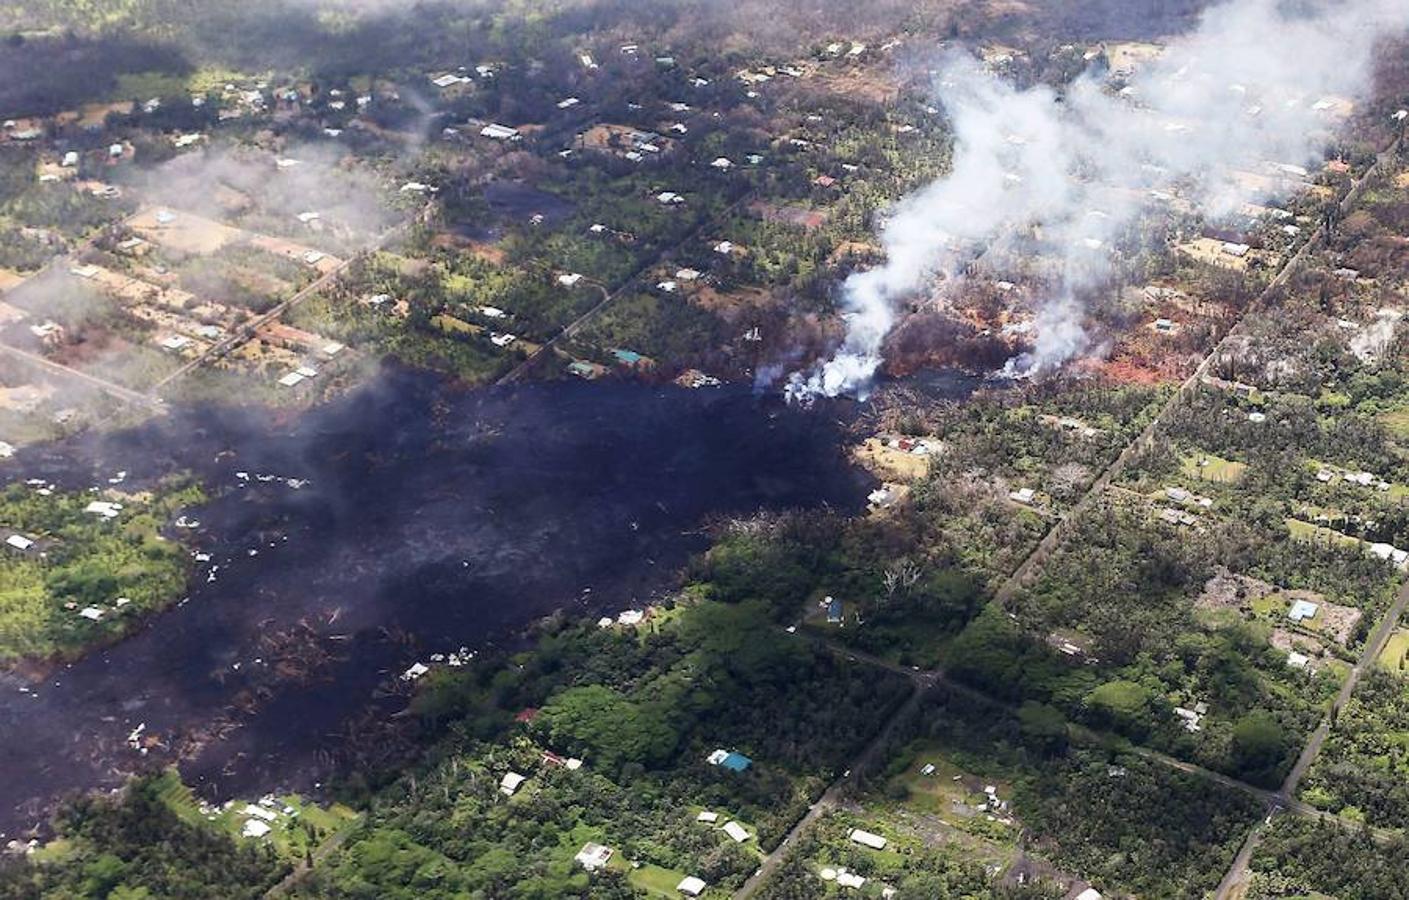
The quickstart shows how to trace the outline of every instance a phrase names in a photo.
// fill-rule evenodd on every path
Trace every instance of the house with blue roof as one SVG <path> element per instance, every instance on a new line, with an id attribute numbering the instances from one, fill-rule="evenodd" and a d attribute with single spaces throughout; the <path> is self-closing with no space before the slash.
<path id="1" fill-rule="evenodd" d="M 707 762 L 711 765 L 721 767 L 734 772 L 743 772 L 751 766 L 752 760 L 748 757 L 735 751 L 728 751 L 718 748 L 707 757 Z"/>

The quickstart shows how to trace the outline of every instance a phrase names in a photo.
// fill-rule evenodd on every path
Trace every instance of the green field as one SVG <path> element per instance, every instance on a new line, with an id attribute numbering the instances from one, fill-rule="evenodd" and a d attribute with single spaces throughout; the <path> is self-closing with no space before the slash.
<path id="1" fill-rule="evenodd" d="M 1286 518 L 1286 524 L 1291 535 L 1294 539 L 1324 543 L 1340 543 L 1344 545 L 1357 547 L 1361 544 L 1359 540 L 1336 531 L 1294 518 Z"/>
<path id="2" fill-rule="evenodd" d="M 1404 669 L 1406 656 L 1409 656 L 1409 630 L 1400 628 L 1391 636 L 1378 658 L 1379 665 L 1391 671 L 1400 672 Z"/>
<path id="3" fill-rule="evenodd" d="M 677 898 L 681 896 L 676 887 L 687 874 L 666 869 L 655 865 L 646 864 L 629 871 L 628 880 L 634 886 L 652 896 L 671 898 Z"/>
<path id="4" fill-rule="evenodd" d="M 1182 456 L 1181 461 L 1181 472 L 1187 477 L 1195 480 L 1208 481 L 1225 484 L 1235 484 L 1241 480 L 1247 469 L 1246 464 L 1201 452 L 1195 452 Z"/>
<path id="5" fill-rule="evenodd" d="M 1409 407 L 1403 407 L 1380 414 L 1378 421 L 1399 438 L 1409 438 Z"/>

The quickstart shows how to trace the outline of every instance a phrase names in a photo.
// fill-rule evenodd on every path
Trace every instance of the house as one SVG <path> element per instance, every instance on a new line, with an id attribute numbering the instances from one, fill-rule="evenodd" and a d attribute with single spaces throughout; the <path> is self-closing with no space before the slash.
<path id="1" fill-rule="evenodd" d="M 731 821 L 722 828 L 726 834 L 736 842 L 741 843 L 746 842 L 751 836 L 743 826 L 738 821 Z"/>
<path id="2" fill-rule="evenodd" d="M 104 616 L 104 611 L 98 607 L 88 606 L 79 611 L 79 616 L 91 621 L 98 621 Z"/>
<path id="3" fill-rule="evenodd" d="M 742 772 L 748 769 L 753 762 L 750 758 L 735 751 L 728 751 L 721 749 L 717 749 L 707 756 L 707 761 L 710 765 L 720 767 L 735 772 Z"/>
<path id="4" fill-rule="evenodd" d="M 254 818 L 245 821 L 242 831 L 243 836 L 249 838 L 258 838 L 267 835 L 271 830 L 270 825 L 265 822 Z"/>
<path id="5" fill-rule="evenodd" d="M 844 611 L 842 600 L 830 596 L 826 596 L 823 602 L 826 610 L 827 620 L 828 624 L 839 624 L 843 621 Z"/>
<path id="6" fill-rule="evenodd" d="M 178 352 L 186 348 L 192 343 L 191 340 L 183 335 L 171 335 L 158 342 L 163 349 L 173 352 Z"/>
<path id="7" fill-rule="evenodd" d="M 718 157 L 710 163 L 711 167 L 718 169 L 722 171 L 726 171 L 732 168 L 734 164 L 727 157 Z"/>
<path id="8" fill-rule="evenodd" d="M 656 195 L 656 199 L 663 205 L 678 205 L 684 202 L 684 198 L 676 192 L 666 191 Z"/>
<path id="9" fill-rule="evenodd" d="M 700 277 L 701 273 L 697 270 L 690 268 L 681 268 L 675 273 L 675 277 L 678 281 L 687 282 L 691 282 L 696 280 Z"/>
<path id="10" fill-rule="evenodd" d="M 725 240 L 718 243 L 714 246 L 714 251 L 719 254 L 724 255 L 729 255 L 733 253 L 735 249 L 735 246 L 731 241 Z"/>
<path id="11" fill-rule="evenodd" d="M 845 870 L 839 870 L 836 876 L 836 883 L 843 888 L 859 889 L 864 886 L 867 880 L 866 878 L 855 873 Z"/>
<path id="12" fill-rule="evenodd" d="M 12 548 L 23 552 L 27 551 L 34 545 L 34 541 L 20 534 L 11 534 L 4 542 Z"/>
<path id="13" fill-rule="evenodd" d="M 694 876 L 687 876 L 678 883 L 676 890 L 689 897 L 697 897 L 704 891 L 707 885 L 702 879 Z"/>
<path id="14" fill-rule="evenodd" d="M 569 109 L 581 103 L 578 97 L 569 97 L 557 103 L 557 107 L 564 110 Z"/>
<path id="15" fill-rule="evenodd" d="M 829 188 L 833 186 L 837 183 L 834 177 L 826 175 L 820 175 L 812 182 L 817 186 L 825 188 Z"/>
<path id="16" fill-rule="evenodd" d="M 105 501 L 98 501 L 96 500 L 89 503 L 85 508 L 85 512 L 109 519 L 117 517 L 122 508 L 121 504 Z"/>
<path id="17" fill-rule="evenodd" d="M 506 796 L 513 796 L 523 783 L 527 780 L 526 776 L 510 771 L 504 775 L 501 780 L 499 788 L 500 792 Z"/>
<path id="18" fill-rule="evenodd" d="M 491 343 L 498 347 L 503 348 L 507 347 L 517 340 L 516 335 L 509 333 L 494 333 L 491 337 Z"/>
<path id="19" fill-rule="evenodd" d="M 1292 621 L 1298 623 L 1314 618 L 1319 609 L 1318 604 L 1302 599 L 1298 599 L 1293 602 L 1288 613 L 1288 618 Z"/>
<path id="20" fill-rule="evenodd" d="M 1009 493 L 1010 500 L 1026 505 L 1030 505 L 1034 502 L 1035 496 L 1035 490 L 1029 487 L 1025 487 Z"/>
<path id="21" fill-rule="evenodd" d="M 417 662 L 411 666 L 400 676 L 402 681 L 413 681 L 417 680 L 428 672 L 429 668 L 423 663 Z"/>
<path id="22" fill-rule="evenodd" d="M 708 824 L 712 824 L 717 822 L 719 815 L 717 812 L 707 811 L 702 811 L 696 815 L 696 821 Z"/>
<path id="23" fill-rule="evenodd" d="M 633 367 L 641 365 L 646 358 L 640 354 L 634 351 L 619 348 L 611 350 L 612 355 L 620 364 Z"/>
<path id="24" fill-rule="evenodd" d="M 1369 552 L 1381 559 L 1393 563 L 1396 567 L 1404 568 L 1409 562 L 1409 551 L 1402 550 L 1384 542 L 1377 542 L 1369 545 Z"/>
<path id="25" fill-rule="evenodd" d="M 594 842 L 587 842 L 573 859 L 589 872 L 593 872 L 606 866 L 614 854 L 614 849 Z"/>
<path id="26" fill-rule="evenodd" d="M 1197 709 L 1191 709 L 1180 707 L 1176 707 L 1172 710 L 1175 716 L 1183 720 L 1185 729 L 1192 734 L 1201 731 L 1201 726 L 1200 722 L 1204 714 Z"/>
<path id="27" fill-rule="evenodd" d="M 887 840 L 883 837 L 867 831 L 859 829 L 853 829 L 848 836 L 851 841 L 876 850 L 883 850 L 887 844 Z"/>
<path id="28" fill-rule="evenodd" d="M 584 277 L 578 273 L 569 273 L 558 276 L 558 282 L 562 285 L 570 288 L 576 285 Z"/>
<path id="29" fill-rule="evenodd" d="M 1153 323 L 1152 327 L 1157 332 L 1165 334 L 1174 334 L 1177 330 L 1177 324 L 1171 320 L 1166 318 L 1158 318 Z"/>
<path id="30" fill-rule="evenodd" d="M 521 136 L 517 129 L 502 125 L 492 123 L 483 127 L 480 132 L 481 136 L 497 140 L 519 140 Z"/>
<path id="31" fill-rule="evenodd" d="M 1294 651 L 1289 651 L 1287 658 L 1287 665 L 1296 669 L 1306 669 L 1310 663 L 1310 659 L 1307 655 Z"/>
<path id="32" fill-rule="evenodd" d="M 1074 900 L 1102 900 L 1102 896 L 1099 891 L 1092 887 L 1088 887 L 1080 893 Z"/>

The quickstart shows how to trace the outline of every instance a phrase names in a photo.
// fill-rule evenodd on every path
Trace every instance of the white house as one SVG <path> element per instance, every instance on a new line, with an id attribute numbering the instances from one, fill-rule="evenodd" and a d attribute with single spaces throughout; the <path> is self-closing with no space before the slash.
<path id="1" fill-rule="evenodd" d="M 876 850 L 881 850 L 885 848 L 887 844 L 887 840 L 883 837 L 867 831 L 859 829 L 853 829 L 848 836 L 851 841 Z"/>
<path id="2" fill-rule="evenodd" d="M 747 842 L 751 836 L 743 826 L 738 821 L 729 821 L 723 828 L 726 834 L 735 841 L 739 843 Z"/>
<path id="3" fill-rule="evenodd" d="M 687 876 L 677 885 L 676 889 L 681 893 L 691 897 L 697 897 L 704 891 L 707 885 L 703 880 L 695 876 Z"/>
<path id="4" fill-rule="evenodd" d="M 504 775 L 501 780 L 499 789 L 501 793 L 507 796 L 513 796 L 520 787 L 527 779 L 525 775 L 510 771 Z"/>
<path id="5" fill-rule="evenodd" d="M 593 842 L 589 842 L 576 854 L 575 859 L 585 869 L 591 873 L 607 865 L 615 852 L 612 848 Z"/>

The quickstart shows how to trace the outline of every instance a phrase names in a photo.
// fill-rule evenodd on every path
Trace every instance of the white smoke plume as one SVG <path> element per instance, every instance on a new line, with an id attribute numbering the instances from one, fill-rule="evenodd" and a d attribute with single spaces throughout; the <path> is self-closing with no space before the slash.
<path id="1" fill-rule="evenodd" d="M 877 268 L 851 275 L 841 287 L 848 335 L 832 359 L 791 377 L 789 396 L 863 394 L 882 361 L 881 346 L 897 315 L 897 304 L 941 279 L 958 279 L 963 262 L 1018 239 L 1037 244 L 1042 255 L 1057 262 L 1048 299 L 1038 314 L 1035 350 L 1009 364 L 1010 375 L 1048 372 L 1087 348 L 1078 293 L 1111 272 L 1111 243 L 1159 203 L 1188 202 L 1214 217 L 1291 192 L 1323 152 L 1346 101 L 1363 95 L 1371 84 L 1374 49 L 1381 38 L 1409 26 L 1409 0 L 1233 0 L 1205 12 L 1196 30 L 1171 42 L 1162 56 L 1143 65 L 1118 93 L 1096 72 L 1078 79 L 1060 95 L 1046 86 L 1018 91 L 963 54 L 950 54 L 940 68 L 939 93 L 955 132 L 952 171 L 894 206 L 880 232 L 887 260 Z"/>

